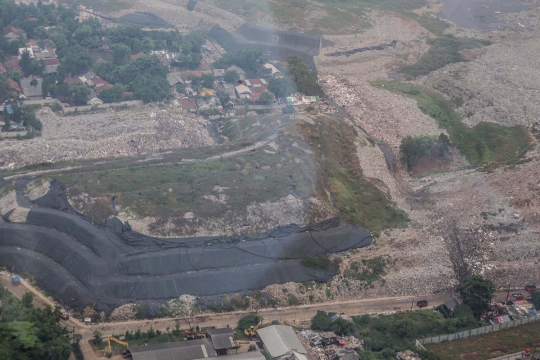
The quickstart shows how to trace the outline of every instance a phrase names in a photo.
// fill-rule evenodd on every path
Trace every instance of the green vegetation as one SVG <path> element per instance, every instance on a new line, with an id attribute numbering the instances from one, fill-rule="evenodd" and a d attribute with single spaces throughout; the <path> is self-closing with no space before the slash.
<path id="1" fill-rule="evenodd" d="M 264 318 L 253 313 L 250 314 L 246 315 L 239 320 L 238 322 L 237 329 L 241 330 L 242 331 L 249 328 L 251 326 L 255 326 L 260 323 L 263 319 Z"/>
<path id="2" fill-rule="evenodd" d="M 60 309 L 47 307 L 43 310 L 34 308 L 32 303 L 33 297 L 31 293 L 26 293 L 23 297 L 23 302 L 19 301 L 0 285 L 0 294 L 2 317 L 0 321 L 0 359 L 9 359 L 32 360 L 36 359 L 55 360 L 67 360 L 71 352 L 71 348 L 67 330 L 60 325 Z"/>
<path id="3" fill-rule="evenodd" d="M 310 96 L 319 96 L 323 95 L 322 89 L 318 83 L 318 75 L 316 70 L 312 70 L 304 63 L 302 59 L 297 56 L 289 56 L 287 63 L 287 72 L 290 77 L 292 81 L 296 86 L 297 91 L 303 94 Z"/>
<path id="4" fill-rule="evenodd" d="M 278 154 L 271 154 L 261 150 L 233 157 L 219 158 L 213 160 L 183 163 L 179 161 L 181 155 L 169 156 L 167 161 L 146 165 L 131 161 L 124 166 L 117 165 L 84 170 L 52 175 L 64 184 L 73 184 L 68 191 L 69 195 L 84 212 L 98 222 L 102 221 L 115 214 L 110 205 L 111 196 L 116 196 L 116 202 L 125 210 L 140 216 L 154 216 L 159 219 L 151 225 L 152 230 L 160 231 L 162 225 L 171 219 L 182 219 L 184 213 L 191 212 L 208 217 L 219 216 L 225 211 L 232 209 L 243 209 L 249 204 L 256 202 L 276 201 L 288 195 L 290 186 L 294 186 L 299 196 L 305 198 L 313 196 L 317 176 L 315 158 L 292 144 L 304 141 L 299 134 L 293 134 L 297 129 L 291 124 L 292 120 L 285 116 L 280 116 L 281 122 L 276 122 L 276 116 L 246 117 L 235 119 L 228 119 L 223 122 L 224 133 L 232 140 L 239 142 L 263 138 L 283 129 L 288 131 L 288 135 L 281 136 L 280 145 L 281 153 L 286 154 L 288 161 L 282 161 Z M 78 202 L 75 198 L 83 192 L 96 200 L 92 203 Z M 222 195 L 213 190 L 217 186 L 229 187 Z M 182 225 L 181 221 L 175 220 L 179 229 Z M 214 156 L 224 149 L 212 151 Z M 201 149 L 200 155 L 209 150 Z M 294 159 L 302 160 L 298 164 Z"/>
<path id="5" fill-rule="evenodd" d="M 43 126 L 40 120 L 36 118 L 35 112 L 35 108 L 28 106 L 21 108 L 12 105 L 13 113 L 9 114 L 5 111 L 4 118 L 4 124 L 3 128 L 7 130 L 12 123 L 21 125 L 27 127 L 28 132 L 34 133 L 33 129 L 34 131 L 40 132 Z"/>
<path id="6" fill-rule="evenodd" d="M 381 279 L 385 274 L 386 276 L 385 268 L 387 264 L 387 260 L 382 256 L 378 256 L 371 259 L 362 259 L 360 263 L 355 261 L 351 262 L 349 267 L 345 273 L 345 277 L 352 279 L 364 281 L 368 285 L 369 285 Z"/>
<path id="7" fill-rule="evenodd" d="M 461 54 L 460 51 L 467 49 L 476 48 L 485 45 L 490 45 L 491 42 L 483 40 L 468 38 L 457 38 L 452 35 L 443 35 L 434 39 L 428 39 L 427 41 L 431 46 L 429 50 L 414 64 L 401 69 L 402 72 L 411 76 L 412 77 L 416 77 L 426 75 L 447 65 L 453 63 L 466 61 Z"/>
<path id="8" fill-rule="evenodd" d="M 328 257 L 326 256 L 305 256 L 301 261 L 302 265 L 311 268 L 325 270 L 330 268 L 330 261 Z"/>
<path id="9" fill-rule="evenodd" d="M 428 134 L 419 136 L 420 137 L 414 138 L 409 136 L 402 139 L 400 146 L 401 158 L 402 163 L 408 166 L 409 170 L 417 164 L 420 158 L 425 157 L 442 157 L 449 149 L 450 142 L 448 136 L 441 133 L 439 137 L 433 136 Z"/>
<path id="10" fill-rule="evenodd" d="M 425 345 L 426 349 L 436 355 L 442 360 L 469 359 L 482 360 L 486 360 L 505 355 L 523 351 L 524 349 L 529 348 L 533 351 L 539 346 L 538 340 L 540 336 L 540 321 L 531 323 L 507 329 L 497 331 L 492 333 L 479 335 L 468 338 L 442 342 L 437 344 L 429 344 Z"/>
<path id="11" fill-rule="evenodd" d="M 371 231 L 376 231 L 391 227 L 406 227 L 409 218 L 406 213 L 398 208 L 374 183 L 363 176 L 362 171 L 356 152 L 355 136 L 357 131 L 339 119 L 333 119 L 326 117 L 319 117 L 319 127 L 305 123 L 300 124 L 304 136 L 317 155 L 318 161 L 322 165 L 321 176 L 325 188 L 330 189 L 336 207 L 348 223 L 359 224 Z M 325 160 L 320 155 L 320 148 L 324 150 Z"/>
<path id="12" fill-rule="evenodd" d="M 527 151 L 531 149 L 531 137 L 525 127 L 521 126 L 508 127 L 497 124 L 483 122 L 471 128 L 462 122 L 462 118 L 455 110 L 455 105 L 450 101 L 445 99 L 440 95 L 419 85 L 394 81 L 376 81 L 371 84 L 378 88 L 390 91 L 415 100 L 420 110 L 437 121 L 439 126 L 447 130 L 452 145 L 461 151 L 473 165 L 487 165 L 486 169 L 502 165 L 515 163 L 523 158 Z"/>
<path id="13" fill-rule="evenodd" d="M 480 318 L 485 313 L 490 310 L 490 305 L 494 294 L 495 288 L 494 282 L 479 275 L 474 275 L 464 280 L 457 288 L 458 293 L 459 292 L 464 304 L 466 304 L 470 306 L 476 318 Z"/>
<path id="14" fill-rule="evenodd" d="M 332 321 L 330 317 L 336 314 L 334 313 L 327 313 L 323 311 L 318 311 L 314 318 L 312 318 L 311 323 L 311 329 L 315 330 L 326 331 L 333 331 L 337 334 L 342 335 L 351 335 L 354 331 L 354 324 L 351 322 L 341 318 Z"/>
<path id="15" fill-rule="evenodd" d="M 245 48 L 235 51 L 228 52 L 224 54 L 212 64 L 213 68 L 220 69 L 225 69 L 233 65 L 236 65 L 246 72 L 247 78 L 252 78 L 260 76 L 260 68 L 259 66 L 267 62 L 267 58 L 264 54 L 263 50 L 257 47 L 248 47 L 250 48 Z"/>
<path id="16" fill-rule="evenodd" d="M 444 318 L 440 313 L 429 310 L 425 310 L 373 317 L 366 315 L 353 317 L 354 324 L 343 319 L 333 321 L 329 318 L 333 313 L 318 312 L 316 316 L 310 321 L 312 330 L 329 331 L 334 331 L 338 334 L 353 334 L 357 337 L 364 340 L 365 351 L 359 353 L 362 359 L 388 359 L 395 358 L 395 352 L 414 348 L 415 339 L 470 329 L 477 327 L 478 325 L 473 316 L 471 309 L 466 304 L 458 307 L 455 317 Z"/>

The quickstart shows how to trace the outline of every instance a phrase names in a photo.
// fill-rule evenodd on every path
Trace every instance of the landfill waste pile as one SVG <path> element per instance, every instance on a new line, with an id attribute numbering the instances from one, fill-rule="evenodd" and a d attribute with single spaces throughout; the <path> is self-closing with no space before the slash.
<path id="1" fill-rule="evenodd" d="M 165 301 L 179 297 L 184 294 L 203 296 L 232 293 L 263 288 L 268 285 L 287 282 L 328 281 L 335 275 L 334 271 L 304 267 L 300 262 L 303 257 L 344 251 L 370 245 L 373 239 L 366 230 L 347 224 L 336 217 L 302 228 L 293 224 L 276 228 L 255 238 L 236 235 L 224 237 L 159 238 L 147 236 L 132 230 L 129 224 L 113 218 L 102 224 L 94 224 L 73 209 L 66 198 L 66 187 L 54 180 L 47 194 L 35 200 L 29 209 L 25 223 L 0 222 L 0 263 L 15 272 L 32 274 L 40 287 L 52 295 L 65 306 L 76 308 L 95 303 L 97 309 L 108 314 L 115 308 L 123 304 L 141 301 Z"/>

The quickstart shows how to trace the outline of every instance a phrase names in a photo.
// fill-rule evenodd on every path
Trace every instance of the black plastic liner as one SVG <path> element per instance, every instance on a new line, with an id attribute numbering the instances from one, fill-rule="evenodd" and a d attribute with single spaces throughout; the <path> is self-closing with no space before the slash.
<path id="1" fill-rule="evenodd" d="M 16 272 L 32 274 L 40 286 L 65 306 L 82 307 L 94 302 L 97 308 L 109 313 L 120 304 L 143 301 L 162 301 L 178 297 L 183 294 L 205 296 L 241 292 L 263 288 L 271 284 L 290 282 L 329 281 L 335 272 L 302 267 L 301 260 L 304 256 L 339 252 L 370 245 L 372 238 L 366 230 L 346 224 L 336 217 L 305 228 L 294 225 L 278 227 L 254 239 L 237 235 L 226 237 L 156 238 L 136 232 L 116 218 L 96 226 L 72 208 L 66 198 L 64 185 L 54 181 L 49 192 L 34 203 L 39 206 L 30 209 L 26 224 L 0 223 L 0 264 Z"/>

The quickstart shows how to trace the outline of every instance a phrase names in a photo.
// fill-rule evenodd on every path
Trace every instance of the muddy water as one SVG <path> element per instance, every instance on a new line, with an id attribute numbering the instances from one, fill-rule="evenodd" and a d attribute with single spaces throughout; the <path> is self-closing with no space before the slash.
<path id="1" fill-rule="evenodd" d="M 498 18 L 499 14 L 505 14 L 536 9 L 536 6 L 526 5 L 519 0 L 441 0 L 443 4 L 443 11 L 440 16 L 454 23 L 458 27 L 474 29 L 494 29 L 506 24 Z"/>

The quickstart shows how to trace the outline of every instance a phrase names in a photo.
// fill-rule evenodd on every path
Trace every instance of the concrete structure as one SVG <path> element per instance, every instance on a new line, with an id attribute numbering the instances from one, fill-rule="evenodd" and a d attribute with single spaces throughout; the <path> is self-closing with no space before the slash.
<path id="1" fill-rule="evenodd" d="M 273 325 L 256 331 L 263 344 L 265 349 L 273 359 L 279 359 L 284 356 L 292 353 L 307 354 L 307 352 L 295 333 L 292 327 L 283 325 Z"/>
<path id="2" fill-rule="evenodd" d="M 42 89 L 42 85 L 43 79 L 41 78 L 37 78 L 27 77 L 29 78 L 25 78 L 21 79 L 20 84 L 21 84 L 22 92 L 27 99 L 40 98 L 44 97 L 43 96 Z M 31 83 L 35 79 L 37 83 L 36 86 L 32 86 Z"/>
<path id="3" fill-rule="evenodd" d="M 214 76 L 217 78 L 223 77 L 224 73 L 225 73 L 225 69 L 214 69 L 213 72 Z"/>

